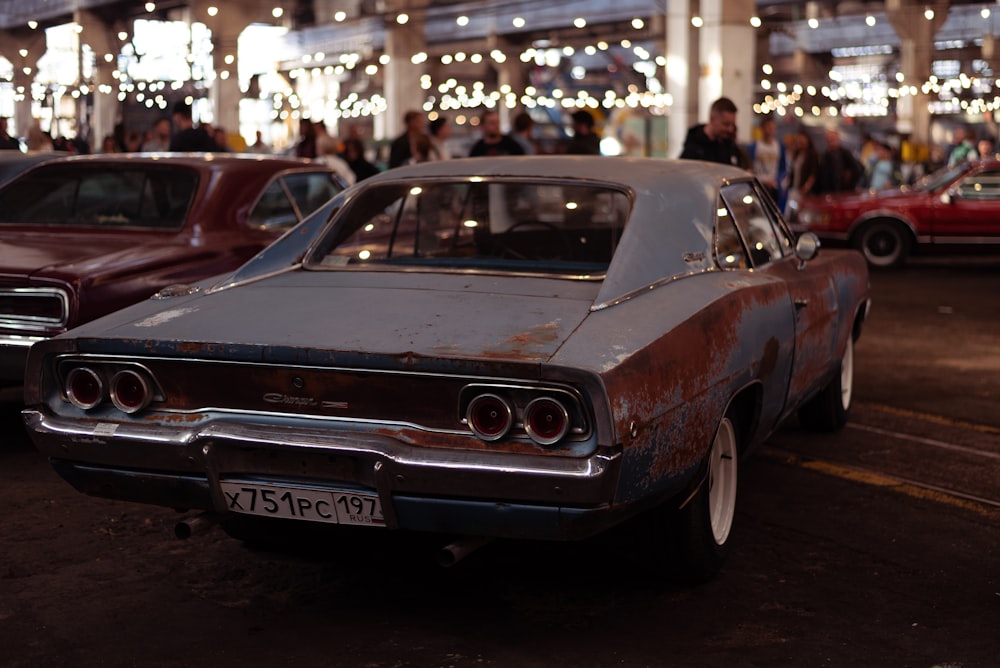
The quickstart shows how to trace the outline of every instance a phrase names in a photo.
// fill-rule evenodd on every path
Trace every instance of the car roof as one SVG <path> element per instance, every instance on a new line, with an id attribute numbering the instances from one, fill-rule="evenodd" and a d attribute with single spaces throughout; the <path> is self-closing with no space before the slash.
<path id="1" fill-rule="evenodd" d="M 443 176 L 524 176 L 564 178 L 568 176 L 592 179 L 625 185 L 640 182 L 661 185 L 664 177 L 686 181 L 700 181 L 709 179 L 746 177 L 747 172 L 734 166 L 691 160 L 581 155 L 533 155 L 466 158 L 421 163 L 394 168 L 372 178 L 373 181 L 417 176 L 432 177 Z"/>
<path id="2" fill-rule="evenodd" d="M 692 160 L 598 156 L 512 156 L 508 157 L 470 158 L 430 162 L 396 168 L 365 180 L 360 186 L 367 187 L 400 179 L 443 178 L 515 178 L 589 181 L 623 189 L 632 195 L 632 211 L 595 303 L 599 306 L 610 304 L 648 286 L 680 276 L 714 269 L 714 237 L 720 189 L 729 183 L 753 179 L 747 171 L 733 166 Z"/>
<path id="3" fill-rule="evenodd" d="M 148 163 L 165 162 L 199 168 L 210 168 L 214 165 L 245 164 L 264 162 L 282 164 L 289 168 L 296 167 L 312 167 L 320 170 L 329 171 L 325 165 L 302 158 L 287 156 L 221 152 L 203 153 L 172 153 L 168 152 L 150 153 L 135 152 L 133 153 L 104 153 L 81 155 L 72 155 L 61 159 L 62 163 L 100 164 L 117 163 L 125 164 L 134 163 Z"/>

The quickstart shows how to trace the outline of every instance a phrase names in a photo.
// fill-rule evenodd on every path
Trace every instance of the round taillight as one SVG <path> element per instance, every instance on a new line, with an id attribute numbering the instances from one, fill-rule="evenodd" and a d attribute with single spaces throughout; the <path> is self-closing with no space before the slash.
<path id="1" fill-rule="evenodd" d="M 112 379 L 110 389 L 111 400 L 118 409 L 126 413 L 135 413 L 146 407 L 152 399 L 152 393 L 149 382 L 143 375 L 136 371 L 128 369 L 117 372 Z"/>
<path id="2" fill-rule="evenodd" d="M 104 384 L 99 375 L 92 369 L 85 367 L 72 368 L 66 378 L 66 396 L 70 403 L 83 410 L 88 410 L 98 405 L 104 399 Z"/>
<path id="3" fill-rule="evenodd" d="M 562 439 L 566 434 L 569 428 L 569 416 L 565 407 L 557 400 L 547 397 L 541 397 L 533 400 L 526 406 L 524 414 L 524 428 L 530 438 L 540 445 L 551 445 Z"/>
<path id="4" fill-rule="evenodd" d="M 513 425 L 513 412 L 509 403 L 499 396 L 492 394 L 485 394 L 475 397 L 470 403 L 467 410 L 467 420 L 474 433 L 481 439 L 485 441 L 495 441 L 505 436 Z"/>

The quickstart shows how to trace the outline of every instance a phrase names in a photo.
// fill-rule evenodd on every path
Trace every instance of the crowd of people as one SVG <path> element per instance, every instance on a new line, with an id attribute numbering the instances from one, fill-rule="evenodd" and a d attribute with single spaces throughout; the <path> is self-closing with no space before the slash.
<path id="1" fill-rule="evenodd" d="M 807 196 L 866 190 L 879 191 L 899 186 L 908 180 L 902 173 L 898 149 L 870 135 L 864 137 L 859 150 L 855 152 L 844 146 L 841 130 L 833 126 L 823 129 L 823 150 L 817 149 L 811 134 L 802 127 L 779 140 L 775 118 L 768 116 L 761 118 L 756 140 L 745 146 L 737 143 L 736 106 L 731 99 L 722 96 L 710 106 L 708 122 L 692 126 L 688 131 L 680 158 L 704 160 L 741 167 L 753 173 L 786 215 L 793 216 L 800 202 Z M 958 163 L 996 155 L 993 137 L 976 138 L 969 128 L 959 127 L 953 131 L 953 144 L 932 157 L 922 169 L 926 173 L 945 165 L 952 166 Z"/>
<path id="2" fill-rule="evenodd" d="M 853 151 L 844 146 L 842 134 L 836 127 L 823 130 L 821 151 L 814 142 L 814 135 L 801 127 L 780 137 L 774 117 L 762 116 L 753 142 L 745 145 L 737 141 L 736 104 L 725 96 L 712 103 L 707 121 L 689 128 L 680 157 L 735 165 L 753 172 L 786 214 L 792 215 L 804 196 L 868 189 L 878 191 L 905 183 L 898 148 L 871 136 L 864 137 L 859 150 Z M 536 141 L 535 122 L 526 111 L 513 116 L 510 133 L 502 132 L 499 112 L 487 108 L 477 119 L 480 136 L 471 144 L 452 141 L 454 128 L 448 116 L 435 114 L 430 118 L 420 111 L 407 111 L 403 117 L 405 130 L 391 141 L 385 167 L 392 168 L 407 164 L 467 156 L 531 155 L 543 152 Z M 164 151 L 191 152 L 236 150 L 225 129 L 193 121 L 191 105 L 178 101 L 169 117 L 157 118 L 144 133 L 127 132 L 123 123 L 116 125 L 114 133 L 103 138 L 100 152 Z M 298 134 L 288 153 L 325 162 L 335 169 L 347 183 L 354 183 L 380 172 L 357 127 L 350 127 L 343 138 L 333 137 L 321 120 L 304 118 L 299 121 Z M 977 137 L 969 128 L 959 127 L 953 130 L 953 145 L 934 148 L 924 171 L 996 154 L 993 137 Z M 556 150 L 567 154 L 600 155 L 601 149 L 594 116 L 586 110 L 577 110 L 567 118 L 573 132 Z M 61 150 L 78 153 L 91 152 L 85 141 L 50 137 L 35 122 L 25 135 L 26 148 L 35 151 Z M 0 118 L 0 149 L 21 149 L 21 142 L 9 135 L 7 118 Z M 273 152 L 258 130 L 255 142 L 246 146 L 241 138 L 238 149 L 256 153 Z"/>

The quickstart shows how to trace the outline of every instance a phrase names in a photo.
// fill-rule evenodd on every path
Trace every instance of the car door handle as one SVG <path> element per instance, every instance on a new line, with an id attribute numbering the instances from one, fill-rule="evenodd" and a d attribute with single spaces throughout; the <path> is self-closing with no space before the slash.
<path id="1" fill-rule="evenodd" d="M 795 308 L 800 309 L 804 308 L 809 305 L 809 300 L 806 298 L 796 298 L 794 301 Z"/>

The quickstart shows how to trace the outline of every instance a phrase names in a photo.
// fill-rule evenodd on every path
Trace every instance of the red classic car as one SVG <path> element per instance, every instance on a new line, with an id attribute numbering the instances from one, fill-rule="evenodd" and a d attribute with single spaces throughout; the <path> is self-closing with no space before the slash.
<path id="1" fill-rule="evenodd" d="M 812 231 L 822 239 L 848 243 L 862 252 L 872 266 L 886 267 L 901 264 L 911 253 L 938 252 L 964 247 L 1000 245 L 1000 161 L 990 159 L 964 163 L 935 172 L 913 185 L 894 190 L 845 195 L 833 195 L 811 198 L 803 202 L 797 220 L 797 229 Z"/>
<path id="2" fill-rule="evenodd" d="M 21 383 L 29 345 L 146 298 L 170 284 L 200 279 L 233 270 L 342 189 L 342 184 L 329 167 L 299 159 L 215 154 L 115 154 L 56 158 L 29 169 L 0 188 L 0 347 L 0 382 Z"/>

